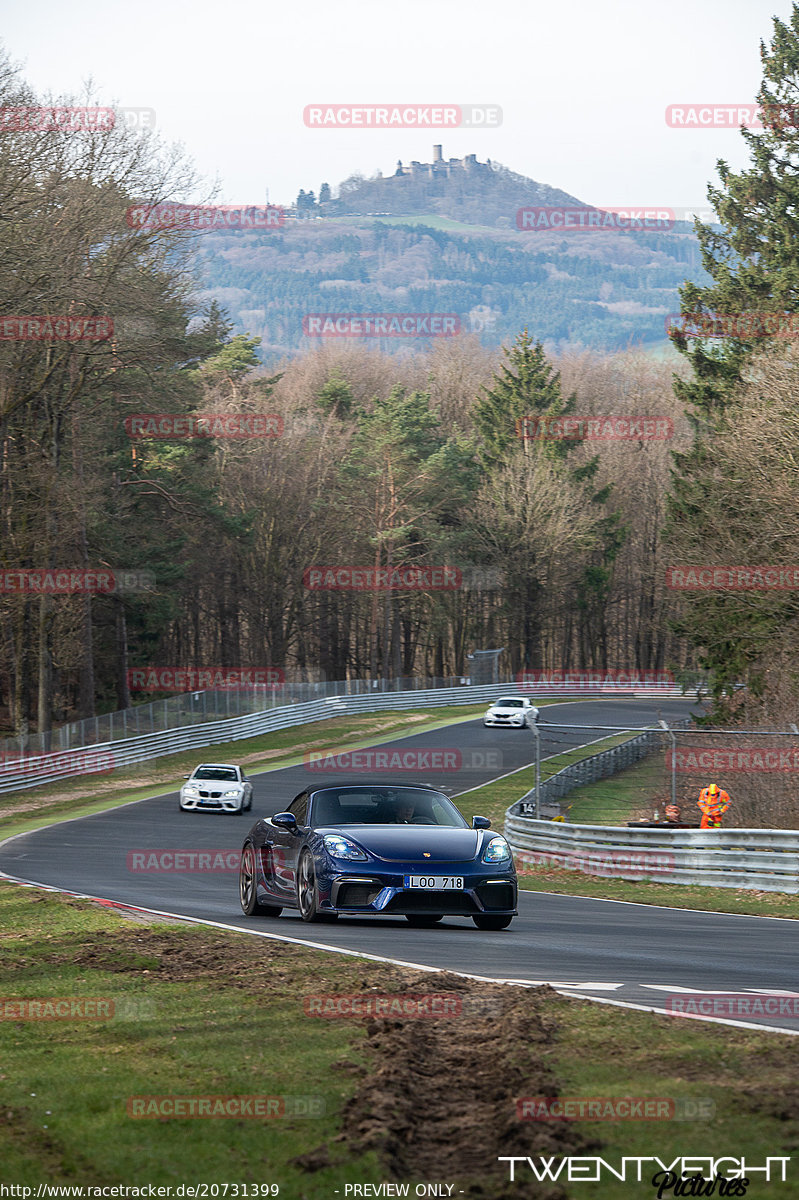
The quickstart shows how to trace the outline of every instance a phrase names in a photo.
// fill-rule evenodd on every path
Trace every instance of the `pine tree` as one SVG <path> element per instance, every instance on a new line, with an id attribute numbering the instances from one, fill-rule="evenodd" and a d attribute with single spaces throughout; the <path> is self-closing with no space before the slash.
<path id="1" fill-rule="evenodd" d="M 508 362 L 501 367 L 491 389 L 483 388 L 484 395 L 478 399 L 473 410 L 473 416 L 481 441 L 480 456 L 486 469 L 500 464 L 519 443 L 518 423 L 531 416 L 555 416 L 572 412 L 575 404 L 574 395 L 564 400 L 561 393 L 560 374 L 553 369 L 547 359 L 540 341 L 534 341 L 526 328 L 517 337 L 513 346 L 502 348 Z M 570 444 L 561 440 L 538 443 L 562 458 L 568 451 Z"/>
<path id="2" fill-rule="evenodd" d="M 736 334 L 718 339 L 689 338 L 678 332 L 673 335 L 674 343 L 693 365 L 694 380 L 676 382 L 677 395 L 697 410 L 695 417 L 699 429 L 711 421 L 739 382 L 745 362 L 754 350 L 763 346 L 762 327 L 755 321 L 737 318 L 742 314 L 793 313 L 799 311 L 799 70 L 799 5 L 794 4 L 789 24 L 774 18 L 774 36 L 770 49 L 761 41 L 763 79 L 756 98 L 762 112 L 763 131 L 740 130 L 751 152 L 751 167 L 736 175 L 723 159 L 716 162 L 721 185 L 708 187 L 708 197 L 719 219 L 720 229 L 695 221 L 703 265 L 713 282 L 705 287 L 688 282 L 681 289 L 681 313 L 689 320 L 697 314 L 729 318 L 719 329 Z"/>
<path id="3" fill-rule="evenodd" d="M 778 356 L 785 343 L 768 335 L 763 315 L 799 313 L 799 5 L 794 4 L 788 24 L 775 18 L 771 47 L 761 42 L 763 79 L 757 95 L 763 131 L 740 130 L 751 152 L 750 168 L 735 174 L 722 159 L 716 164 L 721 184 L 707 190 L 722 229 L 695 222 L 704 266 L 713 282 L 703 288 L 688 282 L 681 290 L 681 309 L 689 329 L 699 313 L 716 320 L 721 337 L 689 339 L 680 331 L 672 341 L 693 367 L 693 378 L 675 381 L 676 394 L 685 402 L 696 433 L 690 450 L 675 454 L 666 537 L 682 561 L 704 562 L 713 551 L 705 549 L 708 515 L 718 511 L 717 439 L 726 432 L 754 355 Z M 714 672 L 714 693 L 717 699 L 748 673 L 758 656 L 752 648 L 773 616 L 773 597 L 755 597 L 739 620 L 736 596 L 687 596 L 676 628 L 702 650 L 701 664 Z M 742 516 L 735 501 L 725 490 L 727 526 L 733 541 Z"/>

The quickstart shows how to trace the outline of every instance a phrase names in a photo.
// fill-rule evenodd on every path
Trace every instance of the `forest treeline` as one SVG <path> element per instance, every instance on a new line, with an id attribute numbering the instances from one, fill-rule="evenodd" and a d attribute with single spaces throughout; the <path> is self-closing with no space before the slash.
<path id="1" fill-rule="evenodd" d="M 589 668 L 712 671 L 717 704 L 729 720 L 796 720 L 799 698 L 795 650 L 799 606 L 795 591 L 678 592 L 666 585 L 673 564 L 796 564 L 799 515 L 796 343 L 788 338 L 674 338 L 678 366 L 636 352 L 548 354 L 534 322 L 523 323 L 498 351 L 467 334 L 391 355 L 357 342 L 328 342 L 264 371 L 256 338 L 238 334 L 218 304 L 203 304 L 197 233 L 130 224 L 129 207 L 197 197 L 199 185 L 181 156 L 146 133 L 113 128 L 79 134 L 5 127 L 0 139 L 0 316 L 0 580 L 24 569 L 138 573 L 139 589 L 57 595 L 0 587 L 0 722 L 16 734 L 131 704 L 129 670 L 153 666 L 276 668 L 290 680 L 466 675 L 474 650 L 502 648 L 500 671 Z M 684 283 L 680 300 L 685 313 L 796 312 L 797 244 L 793 213 L 799 200 L 799 128 L 781 123 L 745 132 L 753 165 L 737 175 L 719 163 L 720 185 L 708 191 L 720 224 L 696 227 L 708 284 Z M 457 570 L 459 587 L 373 591 L 309 586 L 311 567 Z M 780 110 L 795 99 L 799 69 L 799 7 L 787 25 L 776 21 L 758 101 Z M 234 416 L 270 436 L 145 438 L 130 435 L 132 417 L 157 414 Z M 670 436 L 521 438 L 518 430 L 572 428 L 591 415 L 650 419 Z M 0 107 L 40 104 L 6 59 L 0 65 Z M 36 318 L 67 319 L 68 335 L 18 335 Z"/>

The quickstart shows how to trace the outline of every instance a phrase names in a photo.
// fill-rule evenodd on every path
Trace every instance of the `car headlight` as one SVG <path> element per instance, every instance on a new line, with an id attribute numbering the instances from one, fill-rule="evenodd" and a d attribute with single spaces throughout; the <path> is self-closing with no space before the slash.
<path id="1" fill-rule="evenodd" d="M 497 835 L 490 839 L 484 851 L 482 858 L 482 862 L 493 863 L 511 859 L 511 852 L 508 844 L 504 837 Z"/>
<path id="2" fill-rule="evenodd" d="M 237 798 L 241 794 L 240 789 L 236 788 L 231 790 L 226 791 L 222 794 L 222 798 Z"/>
<path id="3" fill-rule="evenodd" d="M 326 849 L 335 858 L 353 861 L 367 861 L 367 854 L 350 840 L 340 835 L 329 834 L 324 836 L 323 841 Z"/>
<path id="4" fill-rule="evenodd" d="M 184 785 L 183 789 L 182 789 L 185 795 L 193 795 L 199 793 L 199 787 L 194 785 Z"/>

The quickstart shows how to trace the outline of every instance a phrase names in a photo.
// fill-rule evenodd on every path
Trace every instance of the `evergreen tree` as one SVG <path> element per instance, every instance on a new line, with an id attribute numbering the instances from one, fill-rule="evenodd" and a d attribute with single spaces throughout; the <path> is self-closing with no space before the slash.
<path id="1" fill-rule="evenodd" d="M 575 404 L 574 395 L 564 400 L 561 393 L 560 374 L 554 371 L 546 357 L 541 342 L 534 341 L 526 328 L 517 337 L 514 346 L 502 348 L 507 360 L 495 377 L 493 387 L 484 389 L 473 410 L 473 417 L 481 442 L 479 454 L 484 467 L 490 468 L 503 462 L 519 441 L 519 423 L 530 416 L 549 417 L 572 412 Z M 561 458 L 568 452 L 569 443 L 559 440 L 538 443 Z"/>
<path id="2" fill-rule="evenodd" d="M 717 513 L 717 438 L 724 433 L 754 353 L 779 357 L 781 340 L 767 337 L 763 314 L 793 314 L 799 309 L 799 4 L 794 4 L 787 24 L 775 18 L 771 47 L 761 42 L 763 77 L 757 97 L 762 116 L 763 131 L 740 130 L 751 152 L 751 166 L 737 174 L 721 159 L 717 164 L 720 186 L 710 186 L 707 194 L 719 218 L 720 230 L 695 221 L 704 267 L 713 282 L 704 288 L 687 282 L 681 290 L 681 306 L 687 332 L 703 314 L 722 337 L 688 338 L 682 330 L 673 334 L 673 342 L 693 367 L 693 378 L 675 381 L 676 394 L 686 403 L 695 431 L 695 442 L 685 453 L 676 453 L 669 504 L 668 541 L 683 561 L 703 563 L 714 554 L 703 538 L 708 513 Z M 749 658 L 742 646 L 750 644 L 774 602 L 764 596 L 750 606 L 744 620 L 753 623 L 750 632 L 730 620 L 734 596 L 685 596 L 677 629 L 705 651 L 702 664 L 714 672 L 716 698 L 746 674 Z M 742 517 L 730 496 L 726 518 L 732 537 Z"/>

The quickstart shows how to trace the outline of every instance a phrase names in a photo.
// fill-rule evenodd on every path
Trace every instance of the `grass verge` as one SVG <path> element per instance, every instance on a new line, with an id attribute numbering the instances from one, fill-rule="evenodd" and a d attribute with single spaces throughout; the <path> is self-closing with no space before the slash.
<path id="1" fill-rule="evenodd" d="M 245 765 L 249 773 L 276 767 L 285 767 L 302 763 L 305 751 L 339 751 L 344 747 L 350 750 L 368 747 L 394 737 L 410 736 L 457 722 L 471 720 L 485 712 L 485 705 L 465 705 L 441 709 L 375 712 L 333 718 L 262 735 L 177 754 L 118 769 L 108 774 L 82 777 L 0 796 L 0 834 L 8 836 L 60 820 L 85 815 L 135 800 L 177 791 L 184 777 L 201 760 L 232 761 Z"/>
<path id="2" fill-rule="evenodd" d="M 644 881 L 629 881 L 598 877 L 573 870 L 549 867 L 525 867 L 519 877 L 520 890 L 545 892 L 623 901 L 674 908 L 799 919 L 799 896 L 793 894 L 729 888 L 717 888 Z"/>
<path id="3" fill-rule="evenodd" d="M 474 1197 L 563 1196 L 628 1200 L 631 1183 L 581 1184 L 570 1190 L 504 1185 L 495 1159 L 502 1154 L 598 1154 L 614 1163 L 622 1156 L 742 1156 L 759 1165 L 769 1156 L 790 1154 L 799 1133 L 799 1040 L 600 1006 L 539 989 L 500 987 L 191 926 L 136 923 L 99 905 L 0 883 L 0 988 L 4 997 L 0 1033 L 0 1157 L 6 1182 L 80 1184 L 276 1183 L 287 1200 L 343 1196 L 345 1184 L 442 1179 Z M 308 995 L 394 994 L 459 992 L 463 1007 L 456 1020 L 317 1020 L 304 1015 Z M 242 1119 L 137 1118 L 128 1114 L 131 1097 L 172 1096 L 304 1097 L 318 1116 Z M 518 1099 L 538 1095 L 668 1099 L 675 1114 L 659 1121 L 546 1122 L 518 1120 Z M 14 999 L 89 998 L 115 1006 L 111 1020 L 12 1020 L 7 1013 Z M 397 1119 L 397 1095 L 416 1087 L 414 1103 Z M 674 1119 L 699 1111 L 702 1120 Z M 782 1186 L 774 1196 L 796 1195 Z M 479 1053 L 494 1038 L 491 1054 Z"/>

